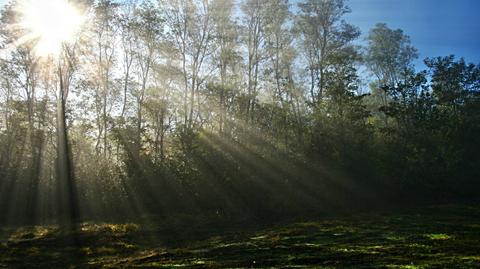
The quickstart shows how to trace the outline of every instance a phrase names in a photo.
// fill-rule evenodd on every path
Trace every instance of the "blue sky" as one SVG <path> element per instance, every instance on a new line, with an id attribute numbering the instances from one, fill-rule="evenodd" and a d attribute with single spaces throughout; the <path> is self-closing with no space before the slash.
<path id="1" fill-rule="evenodd" d="M 445 56 L 451 54 L 465 57 L 468 62 L 480 63 L 480 0 L 347 0 L 348 5 L 352 8 L 352 13 L 347 16 L 346 20 L 361 28 L 363 40 L 370 30 L 378 22 L 385 22 L 391 28 L 400 28 L 411 37 L 412 43 L 419 50 L 420 56 L 418 63 L 420 68 L 423 58 L 428 57 Z M 8 0 L 0 0 L 1 6 Z M 291 0 L 293 5 L 300 0 Z"/>
<path id="2" fill-rule="evenodd" d="M 348 4 L 353 12 L 346 17 L 347 21 L 361 28 L 363 39 L 368 34 L 368 30 L 378 22 L 385 22 L 391 28 L 398 28 L 403 29 L 405 33 L 411 37 L 412 44 L 419 50 L 420 56 L 417 67 L 422 68 L 423 58 L 428 57 L 445 56 L 451 54 L 464 57 L 469 62 L 480 63 L 480 0 L 349 0 Z"/>

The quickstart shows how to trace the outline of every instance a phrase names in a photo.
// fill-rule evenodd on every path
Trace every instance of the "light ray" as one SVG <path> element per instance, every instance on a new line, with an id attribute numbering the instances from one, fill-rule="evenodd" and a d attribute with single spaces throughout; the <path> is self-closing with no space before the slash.
<path id="1" fill-rule="evenodd" d="M 37 55 L 41 57 L 52 56 L 57 56 L 61 51 L 63 43 L 70 43 L 74 41 L 85 19 L 77 7 L 67 0 L 24 0 L 18 3 L 17 9 L 19 16 L 19 22 L 16 27 L 25 31 L 25 35 L 18 40 L 23 43 L 30 42 L 35 42 L 34 50 Z"/>

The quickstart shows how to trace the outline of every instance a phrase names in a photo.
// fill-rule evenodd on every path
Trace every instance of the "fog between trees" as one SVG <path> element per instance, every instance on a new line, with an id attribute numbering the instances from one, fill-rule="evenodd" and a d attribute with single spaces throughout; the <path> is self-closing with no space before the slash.
<path id="1" fill-rule="evenodd" d="M 368 34 L 366 42 L 361 42 L 359 29 L 343 20 L 350 11 L 347 0 L 304 0 L 294 6 L 286 0 L 204 0 L 115 1 L 101 0 L 78 3 L 88 16 L 76 42 L 64 46 L 59 57 L 39 57 L 35 50 L 35 41 L 20 43 L 16 41 L 26 33 L 15 27 L 19 17 L 10 3 L 2 11 L 0 36 L 0 223 L 21 224 L 57 222 L 67 210 L 75 210 L 75 221 L 149 218 L 176 221 L 232 222 L 248 219 L 272 221 L 282 218 L 432 201 L 474 200 L 478 198 L 480 171 L 480 66 L 452 56 L 425 59 L 427 70 L 416 70 L 413 64 L 419 55 L 406 33 L 379 22 Z M 66 123 L 67 149 L 62 148 L 62 122 Z"/>

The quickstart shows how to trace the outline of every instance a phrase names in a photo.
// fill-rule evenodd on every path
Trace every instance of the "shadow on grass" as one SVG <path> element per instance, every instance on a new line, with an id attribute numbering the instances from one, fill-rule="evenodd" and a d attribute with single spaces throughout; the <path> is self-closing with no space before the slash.
<path id="1" fill-rule="evenodd" d="M 364 214 L 334 219 L 305 222 L 260 229 L 256 231 L 246 231 L 226 232 L 216 235 L 212 230 L 208 239 L 173 242 L 176 234 L 180 234 L 183 230 L 179 229 L 173 234 L 160 227 L 141 227 L 135 224 L 86 223 L 81 226 L 78 235 L 80 245 L 73 245 L 66 239 L 71 236 L 57 227 L 51 226 L 25 227 L 10 232 L 0 247 L 0 268 L 130 268 L 134 267 L 153 268 L 170 268 L 174 267 L 189 268 L 307 268 L 311 267 L 336 268 L 473 268 L 480 267 L 480 207 L 450 206 L 421 208 L 415 212 L 399 214 Z"/>

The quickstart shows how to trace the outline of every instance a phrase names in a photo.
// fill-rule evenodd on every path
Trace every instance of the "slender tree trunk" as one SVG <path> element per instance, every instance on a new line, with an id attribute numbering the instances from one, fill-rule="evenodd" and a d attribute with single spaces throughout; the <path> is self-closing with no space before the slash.
<path id="1" fill-rule="evenodd" d="M 59 189 L 59 203 L 60 222 L 66 228 L 76 232 L 79 220 L 79 216 L 77 200 L 77 193 L 72 166 L 71 153 L 68 142 L 68 133 L 66 123 L 65 105 L 66 99 L 66 85 L 61 67 L 59 67 L 60 86 L 58 91 L 57 106 L 57 177 Z"/>
<path id="2" fill-rule="evenodd" d="M 123 103 L 121 115 L 121 118 L 124 118 L 126 110 L 127 102 L 127 97 L 128 85 L 130 78 L 130 68 L 132 63 L 133 57 L 130 57 L 130 59 L 126 58 L 125 62 L 126 64 L 125 76 L 124 80 L 123 95 Z"/>
<path id="3" fill-rule="evenodd" d="M 103 107 L 102 111 L 103 127 L 104 132 L 103 133 L 103 149 L 104 157 L 106 160 L 107 154 L 108 143 L 107 138 L 107 130 L 108 126 L 107 115 L 107 106 L 108 86 L 108 72 L 107 72 L 105 84 L 103 94 Z"/>

